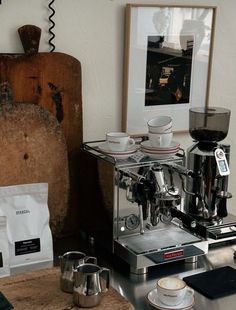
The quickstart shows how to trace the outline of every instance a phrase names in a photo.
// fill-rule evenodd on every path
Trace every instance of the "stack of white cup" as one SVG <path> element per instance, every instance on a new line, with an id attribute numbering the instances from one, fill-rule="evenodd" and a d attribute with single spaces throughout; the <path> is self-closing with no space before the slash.
<path id="1" fill-rule="evenodd" d="M 151 146 L 155 148 L 163 147 L 167 147 L 170 146 L 172 139 L 173 135 L 172 128 L 172 124 L 173 122 L 171 117 L 169 116 L 165 116 L 161 115 L 149 120 L 147 123 L 148 127 L 148 135 Z"/>

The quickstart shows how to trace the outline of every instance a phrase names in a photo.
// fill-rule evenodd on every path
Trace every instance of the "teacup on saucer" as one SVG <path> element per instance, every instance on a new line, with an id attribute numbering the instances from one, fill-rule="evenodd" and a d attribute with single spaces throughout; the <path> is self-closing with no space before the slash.
<path id="1" fill-rule="evenodd" d="M 156 288 L 152 290 L 148 293 L 147 298 L 148 302 L 154 307 L 160 310 L 186 310 L 192 308 L 195 302 L 194 297 L 194 292 L 191 288 L 187 287 L 186 289 L 186 293 L 184 297 L 184 298 L 180 304 L 175 306 L 171 305 L 168 305 L 164 304 L 160 301 L 158 293 L 157 288 Z"/>
<path id="2" fill-rule="evenodd" d="M 157 282 L 157 287 L 158 295 L 160 300 L 163 304 L 171 306 L 175 306 L 181 303 L 185 297 L 187 285 L 182 279 L 175 277 L 166 277 L 159 279 Z"/>
<path id="3" fill-rule="evenodd" d="M 106 134 L 106 140 L 108 148 L 113 152 L 120 152 L 127 151 L 130 147 L 135 145 L 135 143 L 134 139 L 130 138 L 130 137 L 127 133 L 123 132 L 110 132 Z"/>

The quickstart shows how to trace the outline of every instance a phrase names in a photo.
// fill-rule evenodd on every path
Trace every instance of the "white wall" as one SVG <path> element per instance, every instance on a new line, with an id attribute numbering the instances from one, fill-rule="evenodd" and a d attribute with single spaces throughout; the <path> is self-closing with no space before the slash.
<path id="1" fill-rule="evenodd" d="M 79 59 L 82 65 L 83 115 L 84 133 L 84 141 L 104 138 L 107 131 L 121 129 L 122 99 L 123 59 L 124 45 L 124 11 L 126 3 L 202 5 L 217 6 L 216 23 L 209 104 L 213 106 L 222 106 L 230 109 L 232 114 L 229 134 L 226 141 L 231 144 L 231 174 L 229 188 L 235 197 L 231 199 L 230 208 L 232 212 L 236 214 L 236 207 L 234 203 L 236 199 L 236 142 L 235 134 L 236 126 L 236 16 L 236 0 L 207 0 L 203 1 L 191 0 L 172 1 L 150 0 L 128 0 L 56 0 L 54 6 L 56 13 L 54 19 L 56 23 L 55 30 L 56 37 L 54 41 L 56 46 L 56 51 L 67 53 Z M 48 19 L 50 12 L 47 6 L 50 0 L 2 0 L 0 7 L 0 53 L 12 53 L 23 52 L 17 32 L 18 28 L 26 24 L 34 24 L 42 29 L 40 52 L 46 52 L 50 50 L 47 42 L 49 38 L 48 29 L 50 25 Z M 188 134 L 176 135 L 175 139 L 179 140 L 184 148 L 192 143 Z"/>

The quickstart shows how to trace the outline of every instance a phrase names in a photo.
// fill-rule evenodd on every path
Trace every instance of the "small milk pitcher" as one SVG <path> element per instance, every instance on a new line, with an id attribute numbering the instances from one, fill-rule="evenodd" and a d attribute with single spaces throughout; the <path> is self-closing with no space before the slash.
<path id="1" fill-rule="evenodd" d="M 60 278 L 60 287 L 62 291 L 69 293 L 73 293 L 74 279 L 73 271 L 77 268 L 76 267 L 88 261 L 92 261 L 91 262 L 96 264 L 98 260 L 94 257 L 88 256 L 82 252 L 74 251 L 69 251 L 71 252 L 67 252 L 61 256 L 59 256 L 60 262 L 61 273 Z"/>
<path id="2" fill-rule="evenodd" d="M 102 293 L 106 292 L 109 288 L 110 276 L 110 270 L 106 268 L 100 267 L 98 265 L 87 263 L 80 265 L 74 271 L 74 283 L 73 300 L 74 304 L 83 307 L 94 307 L 100 304 L 102 296 Z M 100 276 L 104 275 L 104 279 L 106 282 L 102 284 Z"/>

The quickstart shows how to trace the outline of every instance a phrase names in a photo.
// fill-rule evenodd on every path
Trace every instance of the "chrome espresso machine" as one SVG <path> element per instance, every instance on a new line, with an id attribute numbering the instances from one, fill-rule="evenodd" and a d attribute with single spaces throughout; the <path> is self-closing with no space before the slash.
<path id="1" fill-rule="evenodd" d="M 137 151 L 127 156 L 113 156 L 102 151 L 101 145 L 105 143 L 103 140 L 83 143 L 83 150 L 96 161 L 97 172 L 96 173 L 98 186 L 102 203 L 101 219 L 106 219 L 106 223 L 96 230 L 88 232 L 99 246 L 103 246 L 129 264 L 131 272 L 138 274 L 148 272 L 148 267 L 179 260 L 187 260 L 194 261 L 200 255 L 207 254 L 210 240 L 218 241 L 236 237 L 236 218 L 227 214 L 226 202 L 232 195 L 227 191 L 229 171 L 229 146 L 218 144 L 221 140 L 225 138 L 228 132 L 230 111 L 222 108 L 198 108 L 190 110 L 189 132 L 195 143 L 185 152 L 181 149 L 173 156 L 160 157 L 149 154 L 144 154 L 139 146 L 139 142 L 137 138 Z M 98 217 L 97 222 L 101 222 Z"/>

